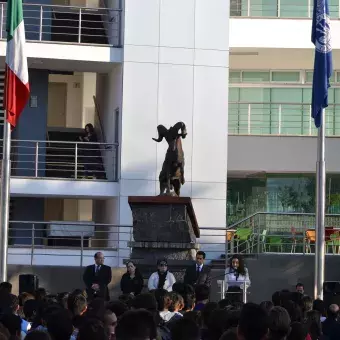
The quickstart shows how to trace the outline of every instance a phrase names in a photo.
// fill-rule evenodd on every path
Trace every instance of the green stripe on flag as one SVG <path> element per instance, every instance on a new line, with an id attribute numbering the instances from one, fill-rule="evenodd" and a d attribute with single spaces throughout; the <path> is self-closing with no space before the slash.
<path id="1" fill-rule="evenodd" d="M 7 41 L 9 41 L 13 38 L 14 32 L 23 20 L 22 0 L 8 0 L 7 7 L 7 20 L 6 25 L 7 37 Z"/>

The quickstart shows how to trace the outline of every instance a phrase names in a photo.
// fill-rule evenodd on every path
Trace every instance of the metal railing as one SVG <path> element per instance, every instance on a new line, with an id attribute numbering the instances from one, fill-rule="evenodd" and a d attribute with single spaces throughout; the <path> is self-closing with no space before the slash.
<path id="1" fill-rule="evenodd" d="M 315 252 L 315 224 L 316 226 L 315 214 L 303 213 L 276 213 L 260 212 L 249 216 L 228 227 L 227 230 L 227 244 L 228 254 L 241 253 L 250 254 L 269 253 L 293 253 L 306 254 Z M 340 214 L 326 214 L 325 223 L 325 229 L 326 245 L 325 249 L 326 253 L 335 255 L 340 254 Z M 243 243 L 243 248 L 240 244 Z"/>
<path id="2" fill-rule="evenodd" d="M 256 135 L 289 135 L 312 136 L 316 136 L 317 132 L 311 114 L 311 107 L 310 103 L 275 103 L 247 102 L 229 102 L 229 112 L 228 110 L 229 121 L 228 126 L 229 134 Z M 330 104 L 326 111 L 326 136 L 340 136 L 340 104 Z"/>
<path id="3" fill-rule="evenodd" d="M 26 40 L 38 41 L 61 42 L 81 44 L 102 45 L 110 45 L 117 47 L 121 47 L 121 9 L 95 8 L 69 6 L 51 5 L 46 5 L 30 3 L 24 3 L 23 6 Z M 6 30 L 7 3 L 0 2 L 0 39 L 6 39 L 7 35 Z"/>
<path id="4" fill-rule="evenodd" d="M 236 17 L 257 17 L 280 18 L 312 18 L 313 8 L 313 0 L 275 0 L 266 1 L 250 0 L 231 0 L 230 5 L 230 15 Z M 340 19 L 340 0 L 329 2 L 330 17 L 334 19 Z"/>
<path id="5" fill-rule="evenodd" d="M 83 266 L 84 260 L 88 255 L 84 254 L 86 250 L 97 249 L 104 249 L 117 251 L 118 261 L 120 252 L 125 252 L 128 258 L 131 250 L 127 244 L 132 238 L 132 227 L 88 222 L 62 222 L 46 221 L 42 222 L 34 221 L 17 221 L 13 220 L 9 222 L 9 239 L 8 243 L 10 248 L 29 248 L 29 252 L 31 265 L 33 264 L 34 256 L 74 256 L 79 257 L 79 265 Z M 52 251 L 56 249 L 66 249 L 62 255 L 57 255 Z M 9 249 L 9 254 L 13 253 Z M 91 259 L 93 255 L 91 252 Z"/>
<path id="6" fill-rule="evenodd" d="M 11 151 L 11 175 L 14 177 L 55 178 L 67 178 L 79 180 L 84 179 L 91 179 L 117 181 L 118 148 L 118 144 L 112 143 L 99 143 L 79 142 L 57 141 L 19 140 L 12 140 Z M 0 140 L 0 155 L 2 158 L 2 140 Z"/>

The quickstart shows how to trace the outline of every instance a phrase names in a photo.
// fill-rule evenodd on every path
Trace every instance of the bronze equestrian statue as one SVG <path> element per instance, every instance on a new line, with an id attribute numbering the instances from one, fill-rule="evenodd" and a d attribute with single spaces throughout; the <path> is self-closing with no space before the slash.
<path id="1" fill-rule="evenodd" d="M 161 171 L 159 176 L 160 188 L 160 195 L 173 195 L 170 190 L 174 189 L 175 194 L 180 197 L 180 193 L 181 185 L 185 184 L 184 173 L 184 151 L 183 153 L 181 138 L 185 138 L 187 134 L 186 127 L 183 122 L 177 122 L 174 126 L 167 129 L 162 125 L 157 126 L 158 134 L 158 139 L 152 138 L 155 142 L 161 142 L 165 138 L 169 146 L 168 147 Z"/>

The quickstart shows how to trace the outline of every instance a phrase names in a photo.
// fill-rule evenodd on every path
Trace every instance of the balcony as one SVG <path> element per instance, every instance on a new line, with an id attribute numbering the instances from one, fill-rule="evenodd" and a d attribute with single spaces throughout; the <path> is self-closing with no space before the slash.
<path id="1" fill-rule="evenodd" d="M 237 17 L 280 18 L 312 18 L 313 10 L 313 1 L 309 0 L 299 0 L 295 1 L 289 0 L 279 0 L 275 1 L 269 0 L 231 0 L 230 7 L 230 15 L 233 17 Z M 340 11 L 339 0 L 331 0 L 329 5 L 330 13 L 330 17 L 333 19 L 340 19 Z"/>
<path id="2" fill-rule="evenodd" d="M 12 172 L 12 176 L 17 177 L 25 177 L 78 180 L 117 181 L 117 161 L 118 145 L 107 143 L 94 143 L 61 141 L 43 141 L 21 140 L 12 140 L 11 150 Z"/>
<path id="3" fill-rule="evenodd" d="M 282 103 L 238 102 L 229 102 L 229 126 L 228 130 L 230 135 L 265 135 L 288 136 L 316 136 L 317 134 L 311 114 L 311 108 L 310 103 Z M 340 104 L 330 104 L 326 111 L 326 136 L 340 136 Z"/>
<path id="4" fill-rule="evenodd" d="M 26 41 L 53 42 L 59 42 L 75 44 L 106 45 L 117 47 L 121 47 L 121 10 L 104 8 L 96 8 L 48 5 L 25 3 L 23 5 L 26 36 Z M 6 39 L 6 27 L 7 7 L 7 3 L 0 3 L 0 39 Z"/>

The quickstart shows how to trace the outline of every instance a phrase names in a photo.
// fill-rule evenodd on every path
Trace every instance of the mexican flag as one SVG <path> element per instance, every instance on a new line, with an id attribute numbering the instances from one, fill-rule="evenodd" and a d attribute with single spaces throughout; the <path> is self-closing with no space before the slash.
<path id="1" fill-rule="evenodd" d="M 5 92 L 5 108 L 8 121 L 13 129 L 17 123 L 20 115 L 25 106 L 29 96 L 29 87 L 28 74 L 27 59 L 25 53 L 25 32 L 23 16 L 22 0 L 8 0 L 7 5 L 7 23 L 6 27 L 7 33 L 6 69 Z"/>

